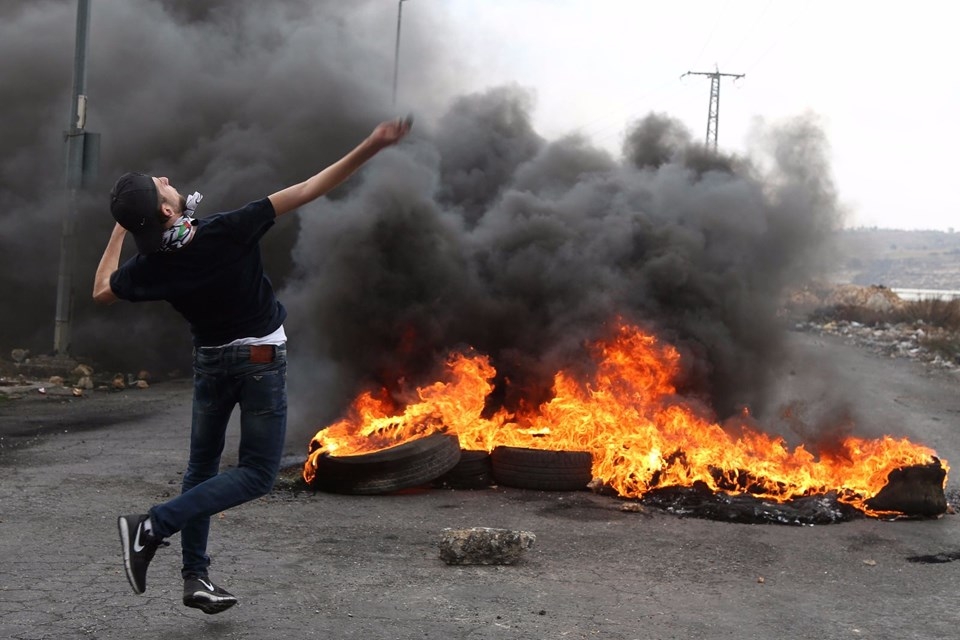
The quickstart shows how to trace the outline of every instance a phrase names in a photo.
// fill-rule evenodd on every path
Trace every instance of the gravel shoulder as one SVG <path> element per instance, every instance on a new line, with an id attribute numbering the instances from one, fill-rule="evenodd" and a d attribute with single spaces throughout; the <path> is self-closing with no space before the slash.
<path id="1" fill-rule="evenodd" d="M 241 598 L 241 606 L 215 617 L 181 606 L 177 539 L 160 551 L 151 568 L 146 595 L 134 596 L 124 578 L 115 523 L 117 514 L 139 511 L 177 492 L 184 464 L 190 408 L 189 383 L 164 382 L 143 390 L 92 393 L 83 399 L 25 397 L 0 403 L 0 636 L 22 640 L 45 638 L 126 638 L 143 633 L 164 638 L 466 638 L 652 638 L 923 639 L 955 637 L 960 563 L 945 561 L 960 553 L 960 529 L 955 515 L 933 520 L 889 522 L 866 520 L 816 527 L 746 525 L 682 518 L 653 510 L 637 513 L 620 511 L 618 500 L 585 492 L 553 493 L 499 488 L 481 491 L 423 490 L 391 496 L 358 497 L 299 491 L 286 484 L 266 497 L 224 513 L 212 523 L 212 576 Z M 905 436 L 932 447 L 948 461 L 960 460 L 959 405 L 956 376 L 912 361 L 882 357 L 831 336 L 791 334 L 797 348 L 796 368 L 782 392 L 820 388 L 851 400 L 863 428 Z M 508 567 L 451 567 L 440 562 L 435 541 L 443 527 L 502 527 L 532 531 L 538 539 L 521 564 Z M 292 459 L 304 453 L 306 443 L 287 442 Z M 229 465 L 237 443 L 234 428 L 227 445 Z M 938 556 L 943 562 L 912 562 L 917 556 Z"/>

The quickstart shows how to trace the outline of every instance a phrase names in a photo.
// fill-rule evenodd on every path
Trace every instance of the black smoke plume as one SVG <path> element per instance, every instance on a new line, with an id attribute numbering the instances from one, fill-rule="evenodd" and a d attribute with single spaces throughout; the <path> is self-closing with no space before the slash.
<path id="1" fill-rule="evenodd" d="M 462 96 L 443 69 L 453 54 L 429 50 L 430 30 L 423 27 L 415 57 L 419 72 L 406 89 L 419 100 L 416 131 L 398 147 L 384 152 L 332 196 L 307 206 L 297 219 L 281 220 L 265 241 L 268 270 L 289 312 L 291 435 L 304 440 L 339 414 L 360 389 L 429 382 L 435 363 L 453 348 L 472 348 L 489 355 L 499 374 L 491 408 L 547 399 L 553 374 L 561 367 L 582 366 L 584 342 L 603 337 L 617 317 L 638 324 L 677 346 L 683 355 L 682 393 L 703 400 L 722 420 L 744 404 L 763 411 L 787 357 L 778 306 L 785 290 L 826 269 L 825 246 L 841 220 L 823 136 L 812 115 L 774 126 L 758 125 L 748 158 L 718 153 L 703 147 L 681 123 L 659 113 L 634 122 L 617 157 L 576 135 L 549 141 L 535 131 L 532 94 L 514 85 Z M 202 190 L 201 215 L 241 205 L 308 176 L 346 152 L 391 112 L 392 46 L 393 15 L 372 2 L 178 2 L 102 0 L 95 5 L 90 65 L 91 129 L 103 133 L 102 179 L 79 212 L 74 353 L 120 369 L 188 367 L 189 339 L 183 322 L 161 303 L 94 308 L 88 300 L 94 270 L 112 225 L 104 196 L 116 175 L 130 169 L 165 175 L 185 193 Z M 62 134 L 68 109 L 75 7 L 71 1 L 7 3 L 0 28 L 0 53 L 16 72 L 0 76 L 0 133 L 7 144 L 0 165 L 0 289 L 5 297 L 2 347 L 27 346 L 40 353 L 52 330 L 60 222 L 65 201 L 62 185 Z"/>
<path id="2" fill-rule="evenodd" d="M 823 248 L 839 222 L 836 198 L 825 161 L 825 142 L 811 117 L 756 132 L 756 161 L 717 154 L 695 144 L 682 124 L 654 114 L 636 123 L 626 139 L 623 159 L 616 160 L 577 137 L 545 142 L 532 132 L 527 95 L 513 87 L 462 97 L 440 121 L 431 141 L 420 140 L 384 155 L 345 199 L 317 204 L 305 217 L 295 253 L 299 274 L 285 292 L 293 330 L 321 360 L 326 389 L 334 396 L 321 406 L 338 408 L 361 387 L 409 382 L 449 349 L 466 345 L 490 356 L 498 372 L 497 406 L 548 399 L 554 372 L 582 361 L 584 342 L 602 337 L 618 316 L 653 331 L 681 349 L 684 359 L 682 393 L 703 399 L 722 417 L 745 405 L 764 409 L 770 386 L 787 360 L 784 326 L 776 316 L 785 289 L 810 277 L 823 266 Z"/>

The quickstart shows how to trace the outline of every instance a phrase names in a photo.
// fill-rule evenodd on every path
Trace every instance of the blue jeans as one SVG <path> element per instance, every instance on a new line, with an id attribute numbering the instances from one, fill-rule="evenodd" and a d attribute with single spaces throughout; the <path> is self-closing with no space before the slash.
<path id="1" fill-rule="evenodd" d="M 164 538 L 180 531 L 184 574 L 205 574 L 210 563 L 206 550 L 211 516 L 230 508 L 267 494 L 272 488 L 278 472 L 284 446 L 287 407 L 286 386 L 286 346 L 280 345 L 272 348 L 243 346 L 196 348 L 194 356 L 194 390 L 189 461 L 179 497 L 149 509 L 154 534 Z M 225 433 L 232 411 L 238 403 L 241 411 L 239 457 L 238 466 L 220 472 L 220 461 L 225 442 Z M 262 361 L 265 348 L 270 362 L 252 362 L 251 358 Z"/>

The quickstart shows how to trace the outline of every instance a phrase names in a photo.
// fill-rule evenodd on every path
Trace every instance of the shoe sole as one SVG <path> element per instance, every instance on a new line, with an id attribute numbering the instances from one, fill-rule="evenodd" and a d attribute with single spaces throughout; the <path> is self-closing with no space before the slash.
<path id="1" fill-rule="evenodd" d="M 238 604 L 236 600 L 229 602 L 215 602 L 195 600 L 190 600 L 184 599 L 183 604 L 188 607 L 195 608 L 200 610 L 207 614 L 218 614 Z"/>
<path id="2" fill-rule="evenodd" d="M 135 594 L 140 595 L 144 592 L 137 588 L 130 564 L 130 531 L 126 518 L 122 516 L 118 518 L 118 527 L 121 540 L 125 571 L 129 582 Z"/>

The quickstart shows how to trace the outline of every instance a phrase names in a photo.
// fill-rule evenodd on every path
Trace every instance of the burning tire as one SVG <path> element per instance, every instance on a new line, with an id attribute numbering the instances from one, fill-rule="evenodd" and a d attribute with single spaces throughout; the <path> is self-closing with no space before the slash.
<path id="1" fill-rule="evenodd" d="M 453 468 L 458 463 L 461 453 L 457 436 L 438 433 L 386 449 L 370 453 L 350 456 L 332 456 L 326 453 L 317 458 L 316 473 L 313 483 L 314 488 L 329 492 L 358 495 L 377 495 L 428 484 Z"/>
<path id="2" fill-rule="evenodd" d="M 557 491 L 582 490 L 592 481 L 592 454 L 584 451 L 555 451 L 501 446 L 495 448 L 491 455 L 491 459 L 494 478 L 499 484 L 517 488 Z"/>
<path id="3" fill-rule="evenodd" d="M 490 487 L 493 483 L 493 478 L 491 458 L 490 454 L 483 450 L 462 450 L 459 462 L 449 471 L 434 481 L 435 486 L 454 489 L 480 489 Z"/>

